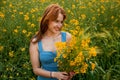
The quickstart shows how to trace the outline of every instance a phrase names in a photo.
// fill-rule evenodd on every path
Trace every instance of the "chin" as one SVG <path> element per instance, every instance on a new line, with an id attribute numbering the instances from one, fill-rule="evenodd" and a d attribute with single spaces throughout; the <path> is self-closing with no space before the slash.
<path id="1" fill-rule="evenodd" d="M 61 31 L 53 31 L 53 33 L 59 33 Z"/>

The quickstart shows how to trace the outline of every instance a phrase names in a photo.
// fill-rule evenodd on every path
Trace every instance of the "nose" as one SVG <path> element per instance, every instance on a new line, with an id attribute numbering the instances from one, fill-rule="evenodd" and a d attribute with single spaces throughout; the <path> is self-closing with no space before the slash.
<path id="1" fill-rule="evenodd" d="M 58 23 L 57 27 L 58 26 L 60 29 L 62 27 L 62 23 Z"/>

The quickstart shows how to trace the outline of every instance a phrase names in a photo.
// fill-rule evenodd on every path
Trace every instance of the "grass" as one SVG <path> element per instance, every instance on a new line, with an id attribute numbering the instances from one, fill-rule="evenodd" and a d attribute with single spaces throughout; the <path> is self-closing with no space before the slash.
<path id="1" fill-rule="evenodd" d="M 0 79 L 3 80 L 8 80 L 6 79 L 15 80 L 13 79 L 22 80 L 20 79 L 29 80 L 35 80 L 36 76 L 33 74 L 29 57 L 29 53 L 28 51 L 29 46 L 29 42 L 32 36 L 36 33 L 39 28 L 39 22 L 42 16 L 44 10 L 48 5 L 53 3 L 57 3 L 62 6 L 65 10 L 67 14 L 67 19 L 64 24 L 63 30 L 67 31 L 71 33 L 71 30 L 75 31 L 73 32 L 78 32 L 77 27 L 79 27 L 85 29 L 89 27 L 91 28 L 87 31 L 89 32 L 94 36 L 92 39 L 91 45 L 94 45 L 99 46 L 100 50 L 101 48 L 101 53 L 99 53 L 96 59 L 98 66 L 94 72 L 95 73 L 79 74 L 77 75 L 72 79 L 77 80 L 119 80 L 120 78 L 120 61 L 119 63 L 120 57 L 120 49 L 119 51 L 120 45 L 120 15 L 120 1 L 118 0 L 71 0 L 73 1 L 67 0 L 46 0 L 48 1 L 42 0 L 12 0 L 0 0 Z"/>

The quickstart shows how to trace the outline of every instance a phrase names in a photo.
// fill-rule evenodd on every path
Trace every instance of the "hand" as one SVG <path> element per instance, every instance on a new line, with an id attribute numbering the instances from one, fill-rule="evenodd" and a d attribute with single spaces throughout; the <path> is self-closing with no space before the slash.
<path id="1" fill-rule="evenodd" d="M 69 79 L 67 80 L 71 80 L 72 78 L 75 74 L 74 70 L 73 72 L 72 70 L 70 73 L 69 71 Z"/>
<path id="2" fill-rule="evenodd" d="M 52 76 L 55 78 L 59 79 L 60 80 L 68 80 L 69 76 L 68 77 L 68 73 L 64 72 L 52 72 Z"/>

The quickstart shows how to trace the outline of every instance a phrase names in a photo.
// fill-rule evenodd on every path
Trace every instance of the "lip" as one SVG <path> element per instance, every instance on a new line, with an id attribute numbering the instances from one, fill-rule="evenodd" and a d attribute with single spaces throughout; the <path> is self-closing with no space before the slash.
<path id="1" fill-rule="evenodd" d="M 60 28 L 55 28 L 56 31 L 60 31 Z"/>

